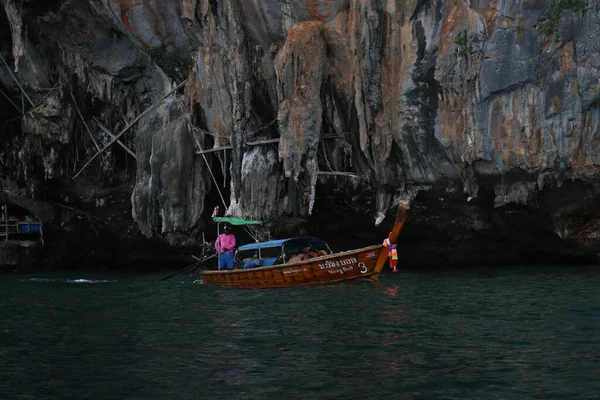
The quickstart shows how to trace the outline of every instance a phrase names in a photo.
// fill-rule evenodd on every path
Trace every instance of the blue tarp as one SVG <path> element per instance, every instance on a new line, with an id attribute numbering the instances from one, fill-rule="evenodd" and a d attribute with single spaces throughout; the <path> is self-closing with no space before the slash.
<path id="1" fill-rule="evenodd" d="M 328 245 L 322 240 L 318 238 L 312 237 L 298 237 L 296 238 L 292 238 L 276 240 L 266 241 L 268 242 L 253 243 L 244 245 L 238 247 L 238 251 L 253 250 L 257 249 L 274 248 L 278 248 L 285 244 L 286 245 L 286 249 L 291 248 L 301 248 L 305 246 L 313 246 L 319 248 L 323 248 Z"/>
<path id="2" fill-rule="evenodd" d="M 280 247 L 287 241 L 291 239 L 281 239 L 279 240 L 273 240 L 265 242 L 246 244 L 248 245 L 243 245 L 238 247 L 238 251 L 250 250 Z"/>

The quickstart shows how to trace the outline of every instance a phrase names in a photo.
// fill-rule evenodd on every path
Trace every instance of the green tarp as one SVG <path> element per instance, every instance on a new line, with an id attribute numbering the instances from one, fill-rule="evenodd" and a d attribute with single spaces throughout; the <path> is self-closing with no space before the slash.
<path id="1" fill-rule="evenodd" d="M 257 225 L 261 224 L 261 221 L 247 220 L 242 219 L 240 218 L 220 217 L 216 217 L 212 219 L 218 223 L 224 222 L 233 225 L 237 226 L 252 225 Z"/>

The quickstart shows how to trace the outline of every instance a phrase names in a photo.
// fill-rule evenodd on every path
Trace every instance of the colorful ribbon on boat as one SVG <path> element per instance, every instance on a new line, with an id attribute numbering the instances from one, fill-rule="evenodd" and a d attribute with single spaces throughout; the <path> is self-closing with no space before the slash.
<path id="1" fill-rule="evenodd" d="M 397 268 L 398 258 L 397 246 L 396 244 L 392 244 L 389 238 L 389 237 L 383 240 L 383 246 L 388 248 L 388 255 L 390 268 L 392 268 L 394 272 L 398 272 Z"/>

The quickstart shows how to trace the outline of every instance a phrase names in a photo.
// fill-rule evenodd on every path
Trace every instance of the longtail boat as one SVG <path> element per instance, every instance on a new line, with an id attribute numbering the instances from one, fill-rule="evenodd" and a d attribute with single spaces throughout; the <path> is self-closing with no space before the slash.
<path id="1" fill-rule="evenodd" d="M 377 280 L 388 258 L 388 248 L 382 244 L 378 244 L 353 250 L 332 253 L 326 243 L 317 237 L 285 239 L 251 244 L 237 247 L 238 253 L 246 250 L 255 251 L 256 268 L 213 271 L 207 270 L 201 272 L 202 283 L 206 284 L 245 288 L 273 288 L 308 285 L 330 283 L 358 279 Z M 390 242 L 395 244 L 407 218 L 409 205 L 400 205 L 393 228 L 388 237 Z M 320 256 L 295 262 L 293 258 L 285 258 L 290 249 L 294 250 L 300 247 L 310 247 L 319 251 Z M 241 219 L 214 218 L 218 222 L 225 222 L 237 225 L 245 225 Z M 265 257 L 262 253 L 274 248 L 280 249 L 281 253 L 279 257 Z M 250 225 L 260 223 L 259 221 L 248 221 Z"/>

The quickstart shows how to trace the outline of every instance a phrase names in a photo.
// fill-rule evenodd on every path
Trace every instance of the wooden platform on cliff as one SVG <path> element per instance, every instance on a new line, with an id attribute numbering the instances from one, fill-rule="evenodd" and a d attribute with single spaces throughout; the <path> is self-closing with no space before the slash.
<path id="1" fill-rule="evenodd" d="M 6 240 L 13 239 L 37 237 L 41 236 L 41 223 L 37 222 L 33 222 L 13 220 L 0 220 L 0 239 Z"/>
<path id="2" fill-rule="evenodd" d="M 42 223 L 30 217 L 19 218 L 18 216 L 9 216 L 9 205 L 5 203 L 2 207 L 2 212 L 0 216 L 0 240 L 4 241 L 15 240 L 19 241 L 24 240 L 41 240 L 43 243 Z"/>
<path id="3" fill-rule="evenodd" d="M 195 154 L 205 156 L 203 155 L 216 152 L 224 152 L 233 150 L 233 146 L 229 145 L 215 147 L 208 149 L 203 149 L 198 139 L 194 137 L 197 149 Z M 272 144 L 279 145 L 281 138 L 274 138 L 272 139 L 268 139 L 252 141 L 244 141 L 242 144 L 251 147 Z M 320 171 L 316 171 L 318 175 L 333 176 L 342 176 L 354 178 L 358 178 L 358 175 L 352 172 L 342 171 Z M 346 138 L 344 137 L 350 133 L 345 133 L 338 135 L 326 135 L 320 138 L 322 139 L 335 139 Z M 207 131 L 196 126 L 193 126 L 193 130 L 208 136 L 215 137 L 214 133 Z M 277 120 L 273 120 L 268 126 Z"/>

